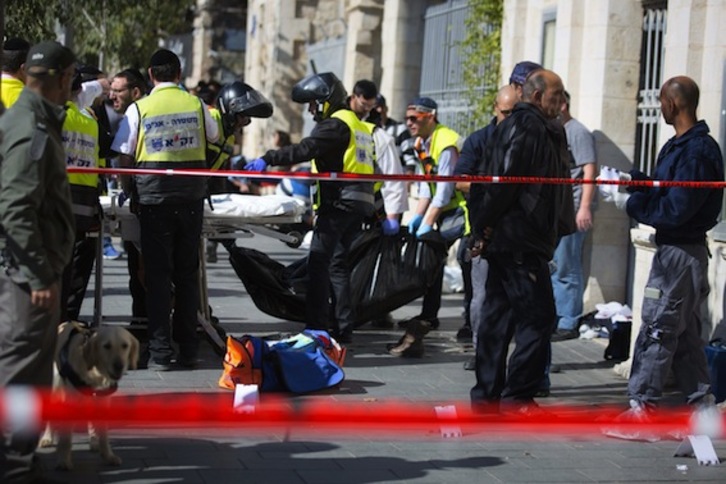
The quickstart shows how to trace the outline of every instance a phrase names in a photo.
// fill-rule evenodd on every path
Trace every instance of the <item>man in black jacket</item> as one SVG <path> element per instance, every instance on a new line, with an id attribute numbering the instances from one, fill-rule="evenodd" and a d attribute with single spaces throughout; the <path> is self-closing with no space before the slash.
<path id="1" fill-rule="evenodd" d="M 373 182 L 318 182 L 316 198 L 317 216 L 308 261 L 309 286 L 306 295 L 306 328 L 330 330 L 344 342 L 350 341 L 355 321 L 350 290 L 350 267 L 345 264 L 331 264 L 332 257 L 345 262 L 353 241 L 359 233 L 364 218 L 372 216 L 374 208 Z M 339 79 L 333 73 L 321 73 L 306 77 L 294 86 L 292 94 L 293 102 L 309 103 L 309 111 L 317 123 L 311 134 L 299 143 L 268 152 L 262 157 L 247 164 L 245 170 L 262 171 L 269 165 L 290 165 L 312 160 L 316 172 L 339 172 L 365 174 L 374 174 L 374 151 L 371 125 L 360 121 L 354 112 L 345 107 L 347 94 Z M 329 298 L 331 286 L 335 300 L 334 318 L 329 313 Z"/>
<path id="2" fill-rule="evenodd" d="M 471 187 L 470 202 L 472 229 L 472 255 L 483 254 L 489 264 L 485 301 L 482 310 L 482 323 L 478 331 L 476 354 L 476 384 L 471 391 L 472 404 L 476 410 L 487 404 L 496 406 L 503 401 L 526 407 L 532 403 L 547 362 L 547 346 L 554 326 L 555 312 L 548 262 L 552 259 L 558 236 L 564 231 L 557 226 L 562 222 L 562 207 L 567 199 L 568 185 L 525 183 L 521 184 L 475 184 Z M 488 146 L 482 175 L 537 177 L 566 177 L 566 144 L 562 127 L 550 121 L 558 115 L 564 94 L 563 82 L 554 72 L 540 69 L 531 74 L 524 84 L 522 101 L 516 105 L 511 115 L 497 127 Z M 517 342 L 507 367 L 507 351 L 513 336 Z"/>

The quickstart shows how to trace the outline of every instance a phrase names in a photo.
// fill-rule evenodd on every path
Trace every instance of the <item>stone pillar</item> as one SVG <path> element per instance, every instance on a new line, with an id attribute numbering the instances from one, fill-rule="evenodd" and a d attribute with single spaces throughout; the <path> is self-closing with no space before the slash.
<path id="1" fill-rule="evenodd" d="M 349 91 L 356 81 L 362 79 L 368 79 L 380 84 L 381 70 L 380 60 L 381 54 L 381 29 L 383 14 L 383 0 L 352 0 L 346 12 L 347 23 L 348 27 L 347 38 L 345 72 L 342 81 Z"/>
<path id="2" fill-rule="evenodd" d="M 295 135 L 301 132 L 303 106 L 292 102 L 290 93 L 293 85 L 305 75 L 305 64 L 307 60 L 304 47 L 311 37 L 311 21 L 304 17 L 296 17 L 297 8 L 281 8 L 281 1 L 250 0 L 248 4 L 247 29 L 247 48 L 245 62 L 245 82 L 263 93 L 271 102 L 274 108 L 273 117 L 268 119 L 253 119 L 251 124 L 245 128 L 243 139 L 243 154 L 248 158 L 260 156 L 269 148 L 269 137 L 274 130 L 281 129 Z"/>
<path id="3" fill-rule="evenodd" d="M 640 44 L 642 36 L 642 8 L 639 2 L 628 0 L 610 0 L 598 2 L 582 2 L 575 0 L 558 0 L 557 5 L 556 49 L 554 69 L 562 78 L 566 88 L 572 96 L 571 113 L 594 133 L 596 141 L 598 164 L 625 170 L 632 168 L 636 127 L 637 97 L 640 62 Z M 585 296 L 585 311 L 593 310 L 596 303 L 614 301 L 624 303 L 628 301 L 626 289 L 629 260 L 629 221 L 627 216 L 610 204 L 601 201 L 594 215 L 594 227 L 584 249 L 583 259 L 587 284 Z"/>
<path id="4" fill-rule="evenodd" d="M 210 11 L 214 4 L 214 0 L 197 0 L 197 14 L 194 20 L 193 51 L 193 62 L 191 76 L 186 79 L 186 85 L 195 86 L 199 81 L 207 78 L 212 66 L 212 59 L 209 55 L 212 45 L 212 17 Z"/>
<path id="5" fill-rule="evenodd" d="M 385 0 L 383 18 L 381 59 L 382 73 L 379 89 L 387 99 L 390 116 L 402 122 L 405 112 L 407 103 L 418 95 L 421 76 L 421 61 L 423 53 L 424 23 L 425 12 L 428 6 L 442 2 L 430 0 L 423 1 Z"/>

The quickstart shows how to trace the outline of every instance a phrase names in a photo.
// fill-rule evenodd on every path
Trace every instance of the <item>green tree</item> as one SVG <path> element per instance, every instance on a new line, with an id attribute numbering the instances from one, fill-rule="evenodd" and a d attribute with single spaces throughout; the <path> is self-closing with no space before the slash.
<path id="1" fill-rule="evenodd" d="M 463 77 L 467 90 L 467 97 L 472 107 L 472 117 L 478 127 L 488 123 L 492 113 L 492 109 L 500 78 L 501 48 L 501 31 L 503 16 L 503 0 L 470 0 L 468 16 L 465 21 L 466 35 L 460 46 L 463 60 Z"/>
<path id="2" fill-rule="evenodd" d="M 56 29 L 60 24 L 71 33 L 73 51 L 82 61 L 95 64 L 102 58 L 104 69 L 112 71 L 120 67 L 135 66 L 145 66 L 154 50 L 158 48 L 159 40 L 177 34 L 192 31 L 194 0 L 131 0 L 123 3 L 110 0 L 6 0 L 6 36 L 23 36 L 32 42 L 56 37 Z"/>

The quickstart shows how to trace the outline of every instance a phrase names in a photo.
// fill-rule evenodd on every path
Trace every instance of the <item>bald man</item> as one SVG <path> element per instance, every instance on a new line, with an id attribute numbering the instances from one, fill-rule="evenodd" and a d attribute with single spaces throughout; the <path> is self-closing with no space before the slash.
<path id="1" fill-rule="evenodd" d="M 706 232 L 716 225 L 722 205 L 722 190 L 673 187 L 644 188 L 630 187 L 631 195 L 626 205 L 628 215 L 639 222 L 654 227 L 657 248 L 644 294 L 641 329 L 636 341 L 628 390 L 632 413 L 641 414 L 657 405 L 671 368 L 689 404 L 709 404 L 713 402 L 701 331 L 703 320 L 701 309 L 708 295 L 708 253 Z M 661 112 L 665 121 L 675 129 L 675 136 L 666 143 L 659 153 L 653 179 L 660 180 L 724 181 L 724 167 L 720 147 L 710 135 L 708 125 L 696 115 L 699 98 L 699 88 L 691 78 L 680 76 L 667 80 L 660 91 Z M 640 171 L 632 170 L 631 177 L 641 180 L 649 178 Z"/>
<path id="2" fill-rule="evenodd" d="M 485 292 L 484 286 L 487 275 L 487 264 L 485 258 L 477 257 L 473 259 L 466 256 L 470 236 L 462 237 L 457 254 L 457 259 L 462 269 L 462 274 L 465 281 L 464 308 L 465 321 L 457 333 L 457 340 L 464 341 L 472 339 L 476 345 L 476 329 L 478 325 L 478 317 L 472 317 L 472 308 L 477 315 L 477 308 L 483 303 Z M 474 132 L 465 140 L 459 160 L 454 171 L 454 175 L 473 175 L 479 172 L 487 143 L 497 124 L 504 120 L 512 111 L 514 105 L 519 99 L 516 89 L 509 84 L 500 88 L 495 99 L 494 108 L 495 115 L 487 126 Z M 455 187 L 468 196 L 471 182 L 467 181 L 459 181 Z M 474 370 L 475 366 L 474 357 L 464 363 L 464 370 Z M 473 308 L 473 301 L 477 301 L 477 306 Z"/>
<path id="3" fill-rule="evenodd" d="M 548 262 L 552 259 L 558 236 L 563 235 L 565 224 L 570 232 L 575 229 L 571 187 L 567 185 L 537 184 L 472 184 L 470 191 L 472 238 L 471 256 L 485 257 L 489 265 L 485 300 L 481 308 L 481 321 L 477 334 L 476 357 L 476 385 L 470 390 L 473 410 L 491 411 L 506 403 L 518 411 L 528 411 L 536 406 L 534 402 L 547 362 L 549 339 L 555 325 L 555 310 Z M 522 88 L 522 101 L 516 104 L 510 116 L 501 122 L 492 134 L 485 153 L 482 174 L 497 176 L 553 177 L 567 176 L 566 143 L 562 126 L 552 122 L 558 115 L 564 98 L 564 87 L 558 75 L 548 70 L 538 70 L 528 76 Z M 513 338 L 516 344 L 507 365 L 508 347 Z M 571 220 L 562 220 L 562 231 L 559 222 L 567 206 Z"/>

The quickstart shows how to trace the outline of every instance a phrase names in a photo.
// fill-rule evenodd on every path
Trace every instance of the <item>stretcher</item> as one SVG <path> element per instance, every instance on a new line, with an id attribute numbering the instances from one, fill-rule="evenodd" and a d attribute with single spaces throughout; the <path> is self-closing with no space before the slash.
<path id="1" fill-rule="evenodd" d="M 292 197 L 281 195 L 260 196 L 236 194 L 223 194 L 210 197 L 210 203 L 205 203 L 205 208 L 200 246 L 200 313 L 198 317 L 200 326 L 204 328 L 208 338 L 216 350 L 223 352 L 226 346 L 224 332 L 212 322 L 208 297 L 208 285 L 204 247 L 207 239 L 234 241 L 259 235 L 266 236 L 279 240 L 293 247 L 299 246 L 302 241 L 302 236 L 299 232 L 279 230 L 300 223 L 306 210 L 304 202 Z M 104 212 L 103 234 L 119 237 L 125 241 L 138 243 L 140 239 L 139 223 L 136 215 L 130 212 L 128 203 L 119 205 L 118 193 L 99 198 Z M 94 325 L 100 325 L 103 320 L 103 274 L 102 237 L 98 237 L 94 301 Z"/>

